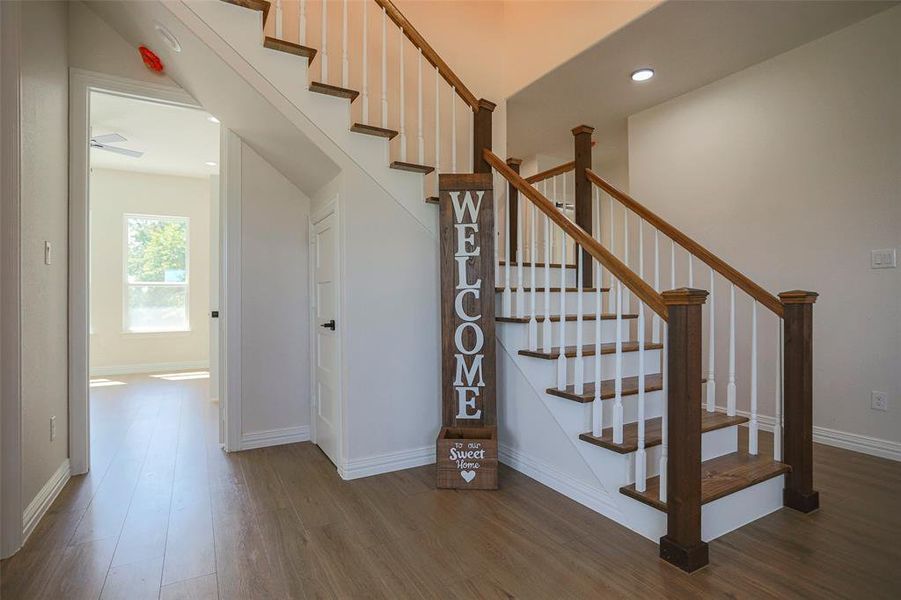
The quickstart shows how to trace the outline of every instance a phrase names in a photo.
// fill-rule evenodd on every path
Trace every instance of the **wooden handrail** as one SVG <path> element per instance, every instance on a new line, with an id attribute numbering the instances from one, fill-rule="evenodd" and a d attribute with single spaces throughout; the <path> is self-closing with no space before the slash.
<path id="1" fill-rule="evenodd" d="M 533 184 L 570 171 L 575 169 L 575 161 L 568 162 L 525 178 L 526 182 Z"/>
<path id="2" fill-rule="evenodd" d="M 389 18 L 399 27 L 414 46 L 421 50 L 423 55 L 430 64 L 436 68 L 447 83 L 453 87 L 458 95 L 476 112 L 479 107 L 479 101 L 456 74 L 444 61 L 400 11 L 390 0 L 374 0 L 380 7 L 384 8 Z"/>
<path id="3" fill-rule="evenodd" d="M 666 235 L 691 254 L 701 260 L 711 268 L 744 291 L 754 299 L 781 318 L 785 312 L 781 301 L 682 232 L 651 211 L 627 194 L 617 189 L 599 176 L 590 169 L 586 169 L 586 174 L 590 180 L 658 230 Z"/>
<path id="4" fill-rule="evenodd" d="M 559 226 L 582 248 L 598 261 L 652 310 L 664 320 L 668 320 L 668 311 L 660 294 L 636 274 L 582 228 L 577 225 L 556 208 L 553 203 L 513 170 L 500 158 L 488 149 L 484 149 L 483 154 L 485 160 L 523 195 L 527 198 Z"/>

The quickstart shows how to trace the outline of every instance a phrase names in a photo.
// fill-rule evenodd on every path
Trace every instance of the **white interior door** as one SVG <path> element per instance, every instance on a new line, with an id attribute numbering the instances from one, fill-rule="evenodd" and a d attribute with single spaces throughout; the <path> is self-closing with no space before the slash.
<path id="1" fill-rule="evenodd" d="M 339 464 L 340 432 L 339 379 L 339 340 L 337 330 L 341 323 L 336 323 L 338 311 L 338 241 L 337 216 L 333 210 L 314 223 L 312 233 L 314 305 L 314 395 L 314 441 L 335 464 Z"/>

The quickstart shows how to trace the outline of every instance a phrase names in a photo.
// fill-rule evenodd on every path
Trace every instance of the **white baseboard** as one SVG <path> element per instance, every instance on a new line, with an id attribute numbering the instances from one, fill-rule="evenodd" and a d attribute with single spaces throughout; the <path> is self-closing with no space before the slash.
<path id="1" fill-rule="evenodd" d="M 345 461 L 338 469 L 339 475 L 346 480 L 350 480 L 411 468 L 432 464 L 436 462 L 436 449 L 435 445 L 428 446 Z"/>
<path id="2" fill-rule="evenodd" d="M 92 377 L 101 376 L 110 376 L 136 374 L 169 372 L 205 369 L 209 369 L 209 361 L 204 360 L 202 361 L 191 361 L 159 363 L 149 363 L 125 365 L 114 365 L 95 367 L 90 367 L 90 374 Z"/>
<path id="3" fill-rule="evenodd" d="M 603 515 L 611 517 L 618 514 L 619 510 L 607 492 L 599 488 L 588 485 L 582 481 L 560 472 L 540 459 L 526 454 L 506 444 L 499 444 L 499 460 L 510 467 L 547 486 L 565 496 Z"/>
<path id="4" fill-rule="evenodd" d="M 23 517 L 23 544 L 29 537 L 70 478 L 71 477 L 70 462 L 67 458 L 45 484 L 24 510 Z"/>
<path id="5" fill-rule="evenodd" d="M 864 435 L 841 431 L 824 427 L 813 426 L 813 441 L 818 443 L 901 462 L 901 443 L 891 441 Z M 759 428 L 764 431 L 772 432 L 775 424 L 775 418 L 771 416 L 758 414 Z M 738 415 L 750 418 L 750 412 L 741 410 L 735 410 Z M 717 406 L 717 410 L 725 411 L 725 407 Z"/>
<path id="6" fill-rule="evenodd" d="M 241 437 L 241 450 L 246 450 L 309 441 L 310 439 L 310 431 L 308 426 L 297 426 L 256 432 L 244 433 Z"/>

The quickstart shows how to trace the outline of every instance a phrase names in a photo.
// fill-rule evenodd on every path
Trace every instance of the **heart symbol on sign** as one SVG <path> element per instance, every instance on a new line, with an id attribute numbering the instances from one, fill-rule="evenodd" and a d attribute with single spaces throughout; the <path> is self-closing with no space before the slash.
<path id="1" fill-rule="evenodd" d="M 477 473 L 473 470 L 467 470 L 465 471 L 461 471 L 460 474 L 463 479 L 468 483 L 472 481 L 475 477 Z"/>

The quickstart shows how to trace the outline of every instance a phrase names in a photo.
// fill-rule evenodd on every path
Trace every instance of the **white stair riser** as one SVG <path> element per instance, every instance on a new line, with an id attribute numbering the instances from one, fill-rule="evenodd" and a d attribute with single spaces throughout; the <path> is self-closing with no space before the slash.
<path id="1" fill-rule="evenodd" d="M 738 437 L 737 426 L 734 426 L 702 433 L 702 461 L 706 461 L 737 451 Z M 648 478 L 659 475 L 659 461 L 662 447 L 658 445 L 646 450 L 647 460 L 646 468 Z M 626 478 L 624 485 L 635 483 L 635 466 L 636 454 L 632 452 L 629 456 Z"/>
<path id="2" fill-rule="evenodd" d="M 565 328 L 564 335 L 567 346 L 575 346 L 578 332 L 578 321 L 567 321 L 563 323 L 552 321 L 551 328 L 552 333 L 550 342 L 552 346 L 559 346 L 561 325 Z M 616 321 L 604 319 L 601 325 L 601 343 L 612 343 L 616 341 Z M 583 345 L 595 343 L 596 321 L 582 320 L 582 341 Z M 623 320 L 621 337 L 624 342 L 635 339 L 630 330 L 629 324 L 636 322 L 632 320 Z M 543 343 L 541 322 L 538 328 L 538 336 L 539 344 Z"/>
<path id="3" fill-rule="evenodd" d="M 551 267 L 548 269 L 550 278 L 550 287 L 560 287 L 561 279 L 561 267 Z M 506 271 L 506 267 L 502 265 L 498 267 L 495 282 L 498 287 L 506 287 L 507 282 Z M 509 280 L 511 288 L 516 288 L 520 284 L 517 267 L 511 264 L 509 272 Z M 566 268 L 566 287 L 575 287 L 577 274 L 575 268 Z M 539 266 L 536 270 L 536 287 L 545 287 L 545 269 Z M 529 267 L 524 266 L 522 276 L 522 287 L 531 286 L 531 275 Z"/>
<path id="4" fill-rule="evenodd" d="M 583 292 L 583 315 L 594 314 L 597 296 L 597 292 Z M 561 308 L 561 298 L 564 294 L 557 292 L 549 292 L 549 315 L 559 315 Z M 565 306 L 567 314 L 577 314 L 578 292 L 565 292 L 566 300 Z M 544 315 L 545 295 L 544 291 L 535 291 L 536 316 Z M 523 298 L 522 315 L 531 316 L 531 293 L 524 289 Z M 519 307 L 516 302 L 517 294 L 515 286 L 511 291 L 514 314 L 518 314 Z M 498 307 L 501 307 L 502 292 L 498 292 L 496 302 Z M 602 309 L 610 311 L 606 299 L 602 299 Z M 607 296 L 602 291 L 602 296 Z"/>

